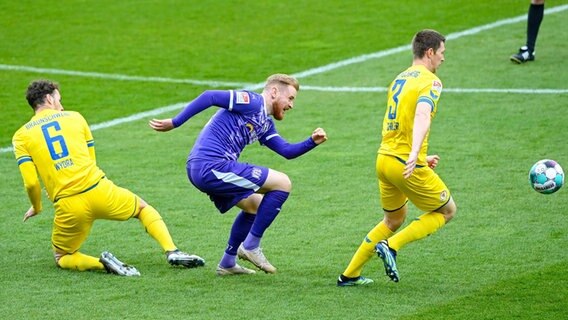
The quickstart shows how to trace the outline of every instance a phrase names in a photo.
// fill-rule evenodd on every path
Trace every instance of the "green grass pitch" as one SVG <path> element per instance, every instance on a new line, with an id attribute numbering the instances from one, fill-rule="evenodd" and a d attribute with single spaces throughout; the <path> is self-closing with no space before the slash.
<path id="1" fill-rule="evenodd" d="M 568 171 L 568 124 L 567 0 L 549 1 L 538 39 L 536 62 L 515 66 L 508 59 L 525 41 L 527 1 L 446 1 L 433 4 L 422 1 L 181 1 L 5 1 L 0 3 L 0 108 L 3 119 L 0 129 L 0 219 L 0 319 L 438 319 L 565 319 L 568 299 L 568 249 L 567 186 L 551 196 L 532 192 L 526 178 L 533 163 L 544 158 L 556 159 Z M 329 140 L 313 152 L 290 162 L 257 145 L 248 146 L 241 159 L 287 172 L 293 183 L 292 194 L 262 242 L 267 256 L 280 272 L 275 275 L 259 274 L 250 277 L 218 278 L 214 271 L 224 249 L 236 208 L 221 216 L 207 198 L 187 182 L 184 165 L 189 148 L 213 110 L 201 113 L 180 129 L 160 135 L 146 125 L 151 117 L 170 117 L 203 90 L 258 85 L 273 72 L 297 74 L 302 86 L 294 109 L 277 127 L 282 135 L 293 142 L 304 139 L 318 125 L 327 130 Z M 64 108 L 81 112 L 94 127 L 98 163 L 112 181 L 134 191 L 159 210 L 179 247 L 205 257 L 207 266 L 193 271 L 169 267 L 158 245 L 143 231 L 140 223 L 98 221 L 81 251 L 95 256 L 107 249 L 142 271 L 140 278 L 123 278 L 95 272 L 73 272 L 55 268 L 49 243 L 54 208 L 44 199 L 44 213 L 23 224 L 22 217 L 29 204 L 10 147 L 12 133 L 32 115 L 23 95 L 28 82 L 41 77 L 60 82 Z M 389 282 L 377 258 L 365 266 L 364 275 L 375 280 L 374 286 L 359 288 L 337 288 L 335 282 L 366 233 L 382 218 L 373 168 L 386 101 L 384 89 L 395 75 L 412 62 L 408 45 L 413 34 L 421 28 L 432 28 L 448 35 L 446 59 L 438 73 L 445 87 L 431 131 L 430 152 L 442 156 L 437 170 L 452 191 L 459 209 L 456 218 L 438 233 L 404 248 L 398 256 L 401 283 Z M 110 122 L 134 115 L 140 117 L 109 127 Z M 410 207 L 409 220 L 421 213 Z M 140 113 L 169 108 L 156 115 Z"/>

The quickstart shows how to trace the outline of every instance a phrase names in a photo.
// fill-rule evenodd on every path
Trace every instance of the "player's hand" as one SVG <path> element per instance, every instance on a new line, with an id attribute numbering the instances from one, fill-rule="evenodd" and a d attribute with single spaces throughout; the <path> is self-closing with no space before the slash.
<path id="1" fill-rule="evenodd" d="M 327 135 L 323 128 L 318 128 L 314 130 L 311 136 L 315 143 L 319 145 L 327 140 Z"/>
<path id="2" fill-rule="evenodd" d="M 437 155 L 428 155 L 430 156 L 426 156 L 426 160 L 428 164 L 428 166 L 432 169 L 434 169 L 437 165 L 439 161 L 440 157 Z"/>
<path id="3" fill-rule="evenodd" d="M 30 218 L 37 215 L 38 214 L 33 207 L 30 207 L 25 214 L 23 220 L 23 222 L 25 222 Z"/>
<path id="4" fill-rule="evenodd" d="M 172 119 L 153 119 L 149 121 L 149 126 L 153 129 L 157 131 L 164 132 L 174 129 L 174 127 Z"/>
<path id="5" fill-rule="evenodd" d="M 411 176 L 416 166 L 418 155 L 417 153 L 410 153 L 408 160 L 406 161 L 406 165 L 404 170 L 403 173 L 404 178 L 407 179 Z"/>

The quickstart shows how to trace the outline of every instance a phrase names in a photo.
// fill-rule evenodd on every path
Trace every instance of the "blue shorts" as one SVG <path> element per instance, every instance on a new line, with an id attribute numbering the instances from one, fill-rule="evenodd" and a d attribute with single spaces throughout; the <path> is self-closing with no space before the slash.
<path id="1" fill-rule="evenodd" d="M 266 180 L 268 175 L 269 169 L 265 167 L 231 161 L 217 161 L 213 162 L 195 161 L 188 161 L 186 168 L 188 177 L 191 183 L 199 190 L 207 194 L 221 213 L 225 213 L 238 203 L 239 201 L 248 197 L 259 190 Z"/>

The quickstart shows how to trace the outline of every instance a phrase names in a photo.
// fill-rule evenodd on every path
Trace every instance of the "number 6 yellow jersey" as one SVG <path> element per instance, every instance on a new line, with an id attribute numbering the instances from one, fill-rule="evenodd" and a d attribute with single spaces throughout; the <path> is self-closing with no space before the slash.
<path id="1" fill-rule="evenodd" d="M 61 198 L 81 193 L 96 185 L 104 175 L 104 172 L 97 167 L 94 149 L 94 141 L 88 125 L 84 118 L 78 112 L 68 111 L 59 111 L 48 109 L 42 111 L 35 115 L 14 134 L 12 142 L 15 156 L 27 190 L 34 207 L 40 207 L 39 190 L 36 190 L 39 186 L 36 169 L 47 191 L 49 198 L 54 202 Z"/>

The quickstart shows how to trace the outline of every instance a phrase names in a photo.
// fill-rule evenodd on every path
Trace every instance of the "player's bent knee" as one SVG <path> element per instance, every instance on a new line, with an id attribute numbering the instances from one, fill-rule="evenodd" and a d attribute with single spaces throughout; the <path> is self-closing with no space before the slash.
<path id="1" fill-rule="evenodd" d="M 288 192 L 290 192 L 292 188 L 292 184 L 290 178 L 285 174 L 280 172 L 279 171 L 275 182 L 275 186 L 274 190 L 278 190 Z"/>
<path id="2" fill-rule="evenodd" d="M 444 215 L 446 222 L 446 223 L 450 221 L 456 214 L 457 211 L 455 207 L 454 206 L 454 210 L 445 214 Z"/>
<path id="3" fill-rule="evenodd" d="M 281 191 L 291 192 L 292 188 L 292 184 L 291 181 L 287 175 L 284 175 L 284 179 L 281 182 Z"/>
<path id="4" fill-rule="evenodd" d="M 133 216 L 134 218 L 138 218 L 139 214 L 149 205 L 145 200 L 137 196 L 138 200 L 138 208 L 137 213 Z"/>
<path id="5" fill-rule="evenodd" d="M 390 218 L 384 220 L 386 226 L 392 231 L 397 231 L 404 222 L 405 220 L 404 218 L 400 219 L 394 219 Z"/>
<path id="6" fill-rule="evenodd" d="M 404 222 L 406 217 L 406 215 L 401 214 L 395 215 L 391 213 L 386 213 L 385 211 L 385 215 L 383 220 L 386 226 L 392 231 L 397 231 Z"/>
<path id="7" fill-rule="evenodd" d="M 265 183 L 262 187 L 263 191 L 271 191 L 276 190 L 288 192 L 291 192 L 292 184 L 290 178 L 286 174 L 274 170 L 270 170 L 269 176 Z"/>
<path id="8" fill-rule="evenodd" d="M 407 214 L 407 207 L 406 205 L 395 211 L 384 211 L 384 216 L 383 220 L 387 227 L 392 231 L 397 231 L 404 222 L 405 222 Z"/>
<path id="9" fill-rule="evenodd" d="M 448 222 L 456 215 L 457 211 L 457 207 L 452 198 L 442 209 L 440 213 L 442 213 L 444 216 L 446 223 Z"/>

